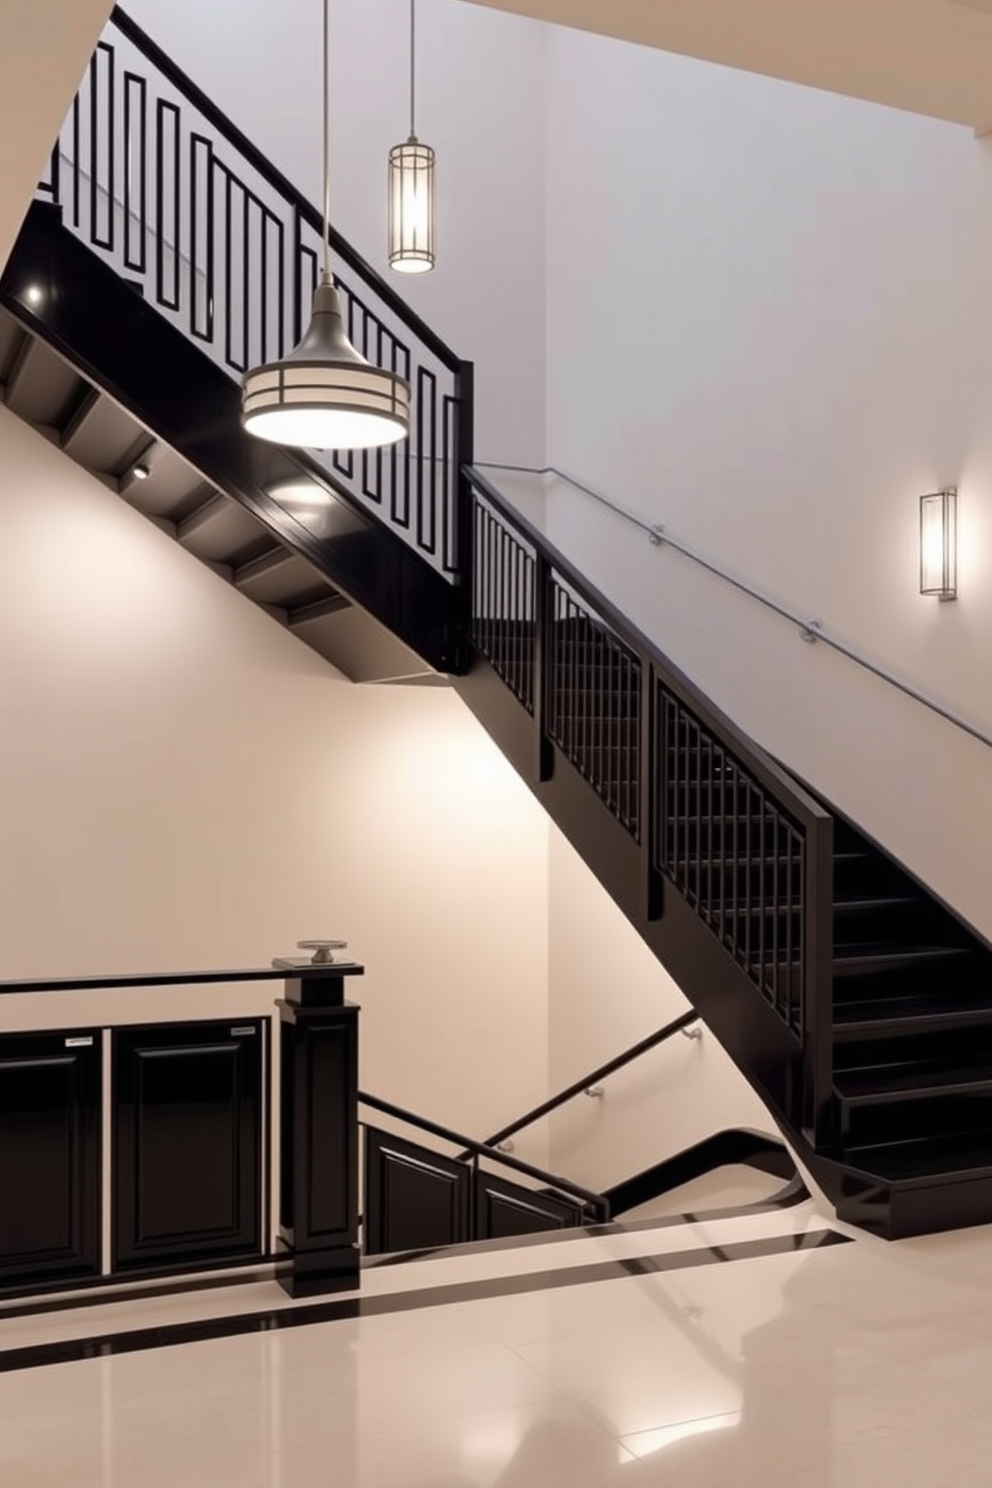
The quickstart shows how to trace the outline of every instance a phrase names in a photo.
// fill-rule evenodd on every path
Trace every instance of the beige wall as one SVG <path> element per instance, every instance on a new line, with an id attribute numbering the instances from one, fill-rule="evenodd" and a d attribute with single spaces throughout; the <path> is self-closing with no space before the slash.
<path id="1" fill-rule="evenodd" d="M 263 965 L 307 935 L 341 935 L 369 969 L 356 994 L 363 1007 L 362 1079 L 367 1088 L 479 1134 L 544 1096 L 547 1076 L 547 826 L 543 812 L 450 690 L 354 687 L 26 427 L 0 408 L 0 977 Z M 0 1019 L 7 1028 L 80 1021 L 269 1011 L 276 988 L 252 988 L 2 1000 Z"/>
<path id="2" fill-rule="evenodd" d="M 21 423 L 0 408 L 0 895 L 0 976 L 8 978 L 264 964 L 306 935 L 342 935 L 368 971 L 354 991 L 362 1006 L 362 1084 L 368 1089 L 481 1137 L 675 1015 L 685 1006 L 679 992 L 451 690 L 353 686 Z M 709 1036 L 701 1043 L 675 1042 L 608 1084 L 605 1102 L 578 1101 L 547 1128 L 518 1137 L 516 1153 L 591 1183 L 615 1181 L 725 1124 L 768 1125 L 756 1101 Z M 269 1013 L 277 987 L 245 986 L 6 999 L 0 1002 L 0 1028 Z"/>
<path id="3" fill-rule="evenodd" d="M 0 264 L 5 263 L 76 88 L 111 9 L 110 0 L 3 0 L 0 13 Z"/>

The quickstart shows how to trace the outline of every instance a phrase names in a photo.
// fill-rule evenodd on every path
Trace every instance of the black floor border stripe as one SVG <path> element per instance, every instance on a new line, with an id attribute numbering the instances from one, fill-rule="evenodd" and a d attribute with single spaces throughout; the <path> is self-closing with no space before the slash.
<path id="1" fill-rule="evenodd" d="M 285 1252 L 259 1256 L 251 1269 L 203 1271 L 188 1279 L 155 1272 L 148 1277 L 115 1275 L 55 1287 L 0 1294 L 0 1331 L 5 1320 L 121 1304 L 141 1298 L 158 1298 L 199 1291 L 234 1287 L 272 1280 L 286 1260 Z M 623 1234 L 665 1229 L 781 1211 L 810 1199 L 809 1191 L 798 1175 L 781 1190 L 762 1200 L 740 1205 L 629 1221 L 623 1219 L 576 1229 L 507 1237 L 362 1258 L 362 1270 L 375 1270 L 421 1260 L 476 1255 Z"/>
<path id="2" fill-rule="evenodd" d="M 276 1277 L 280 1264 L 287 1264 L 285 1255 L 262 1258 L 256 1266 L 235 1272 L 219 1272 L 172 1280 L 152 1281 L 130 1285 L 120 1276 L 107 1278 L 106 1286 L 95 1286 L 75 1292 L 61 1293 L 54 1289 L 50 1293 L 36 1294 L 36 1300 L 13 1301 L 7 1306 L 0 1300 L 0 1335 L 5 1321 L 55 1313 L 67 1313 L 100 1306 L 116 1306 L 146 1299 L 155 1299 L 212 1290 L 224 1290 L 271 1281 Z"/>
<path id="3" fill-rule="evenodd" d="M 606 1236 L 658 1230 L 777 1212 L 796 1206 L 811 1198 L 810 1192 L 798 1175 L 779 1191 L 764 1199 L 745 1204 L 627 1221 L 622 1218 L 603 1224 L 457 1244 L 411 1251 L 403 1251 L 370 1257 L 363 1261 L 363 1269 L 378 1269 L 416 1261 L 451 1256 L 457 1257 L 523 1248 L 533 1248 Z"/>
<path id="4" fill-rule="evenodd" d="M 0 1352 L 0 1373 L 37 1368 L 344 1320 L 361 1319 L 441 1306 L 668 1272 L 709 1265 L 812 1250 L 852 1242 L 853 1238 L 832 1229 L 746 1241 L 676 1253 L 630 1257 L 540 1272 L 443 1285 L 379 1297 L 356 1297 L 213 1319 L 207 1319 L 23 1347 Z"/>

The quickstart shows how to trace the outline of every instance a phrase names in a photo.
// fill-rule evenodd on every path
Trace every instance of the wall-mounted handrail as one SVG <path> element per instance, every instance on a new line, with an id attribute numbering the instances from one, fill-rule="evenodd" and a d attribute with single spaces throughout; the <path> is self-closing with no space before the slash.
<path id="1" fill-rule="evenodd" d="M 562 1106 L 608 1077 L 626 1067 L 699 1020 L 697 1012 L 690 1010 L 597 1068 L 486 1139 L 487 1145 L 494 1147 Z M 469 1154 L 461 1152 L 460 1156 L 463 1160 Z"/>
<path id="2" fill-rule="evenodd" d="M 247 137 L 121 7 L 115 6 L 110 19 L 117 28 L 238 152 L 259 176 L 299 211 L 303 220 L 319 234 L 323 233 L 322 215 L 302 194 L 261 152 Z M 330 242 L 333 252 L 356 273 L 438 359 L 452 372 L 459 372 L 461 359 L 402 299 L 395 289 L 331 226 Z"/>
<path id="3" fill-rule="evenodd" d="M 694 549 L 676 537 L 663 524 L 654 524 L 613 499 L 555 466 L 538 467 L 477 461 L 476 468 L 559 479 L 645 533 L 653 545 L 670 548 L 697 566 L 797 627 L 803 642 L 821 643 L 910 698 L 983 745 L 992 748 L 992 734 L 825 628 L 820 621 L 803 615 Z"/>
<path id="4" fill-rule="evenodd" d="M 477 1158 L 484 1157 L 567 1194 L 576 1195 L 604 1221 L 609 1219 L 609 1205 L 603 1196 L 568 1179 L 554 1174 L 507 1153 L 496 1150 L 490 1143 L 480 1142 L 394 1104 L 360 1091 L 358 1095 L 359 1103 L 445 1141 L 463 1147 L 467 1157 Z"/>

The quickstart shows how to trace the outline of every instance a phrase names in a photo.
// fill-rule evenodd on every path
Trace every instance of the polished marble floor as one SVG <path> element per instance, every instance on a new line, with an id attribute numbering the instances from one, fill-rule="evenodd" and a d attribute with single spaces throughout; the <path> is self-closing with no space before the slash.
<path id="1" fill-rule="evenodd" d="M 838 1226 L 812 1200 L 793 1208 L 717 1218 L 660 1219 L 623 1232 L 392 1265 L 365 1272 L 360 1300 L 344 1297 L 321 1307 L 292 1303 L 269 1281 L 18 1316 L 0 1309 L 0 1484 L 5 1488 L 431 1488 L 758 1488 L 941 1488 L 945 1484 L 992 1484 L 992 1232 L 980 1229 L 889 1246 Z"/>

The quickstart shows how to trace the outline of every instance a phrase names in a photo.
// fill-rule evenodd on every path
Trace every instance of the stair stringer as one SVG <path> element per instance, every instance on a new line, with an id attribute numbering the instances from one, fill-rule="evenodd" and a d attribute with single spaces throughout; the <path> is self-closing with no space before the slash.
<path id="1" fill-rule="evenodd" d="M 240 502 L 288 548 L 307 559 L 356 605 L 368 612 L 439 673 L 456 673 L 466 665 L 461 590 L 428 565 L 377 516 L 353 502 L 345 488 L 334 485 L 333 511 L 319 537 L 268 494 L 281 484 L 308 474 L 329 487 L 332 479 L 301 452 L 291 452 L 246 435 L 240 424 L 240 392 L 237 383 L 64 226 L 59 208 L 35 201 L 0 280 L 0 304 L 199 472 L 205 481 Z"/>

